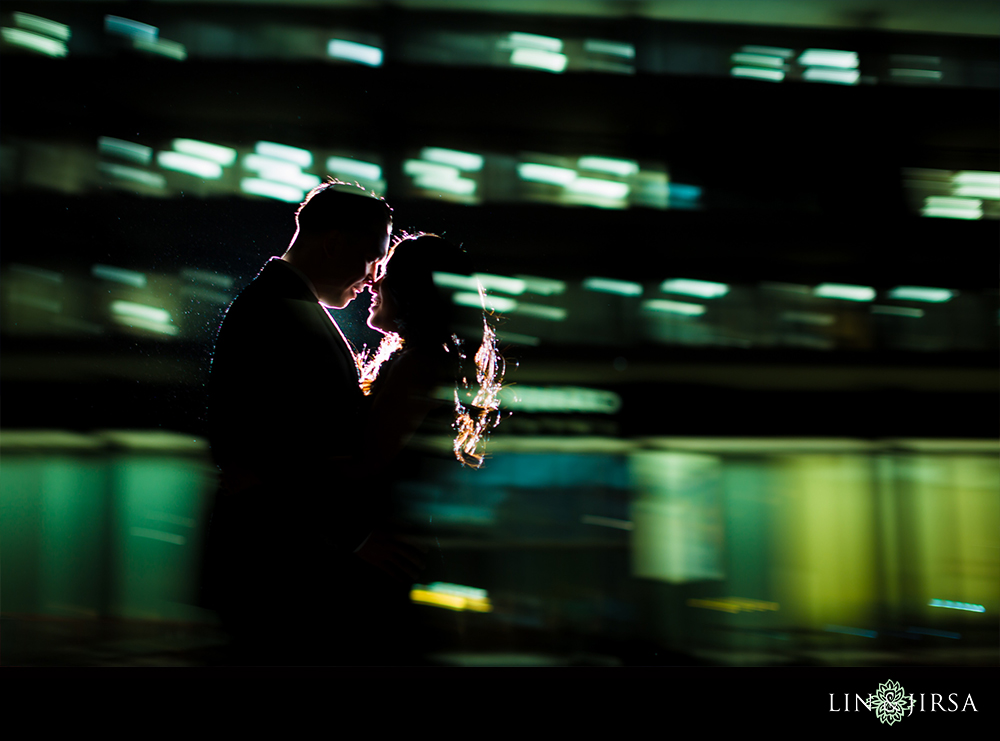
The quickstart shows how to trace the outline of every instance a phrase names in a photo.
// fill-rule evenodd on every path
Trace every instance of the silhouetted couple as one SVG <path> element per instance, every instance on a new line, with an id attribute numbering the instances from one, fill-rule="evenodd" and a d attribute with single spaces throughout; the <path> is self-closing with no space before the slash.
<path id="1" fill-rule="evenodd" d="M 435 288 L 432 272 L 467 272 L 462 251 L 434 235 L 405 239 L 390 252 L 392 213 L 385 201 L 333 180 L 314 189 L 296 211 L 296 232 L 284 256 L 271 258 L 229 308 L 220 329 L 212 361 L 209 395 L 210 443 L 222 477 L 207 535 L 204 589 L 206 604 L 217 610 L 233 639 L 232 663 L 258 665 L 411 665 L 422 660 L 408 592 L 423 567 L 422 551 L 393 530 L 386 492 L 386 469 L 434 401 L 429 398 L 441 372 L 456 358 L 451 345 L 451 303 Z M 367 287 L 373 294 L 368 325 L 403 341 L 369 387 L 373 370 L 359 359 L 325 308 L 342 309 Z"/>

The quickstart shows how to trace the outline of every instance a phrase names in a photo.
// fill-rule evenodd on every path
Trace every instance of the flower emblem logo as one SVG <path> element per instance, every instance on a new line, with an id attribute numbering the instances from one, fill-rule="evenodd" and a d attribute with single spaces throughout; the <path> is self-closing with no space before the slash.
<path id="1" fill-rule="evenodd" d="M 885 683 L 880 684 L 876 693 L 869 696 L 869 700 L 880 722 L 891 725 L 903 718 L 906 710 L 912 708 L 914 700 L 913 695 L 906 695 L 904 689 L 899 683 L 888 679 Z"/>

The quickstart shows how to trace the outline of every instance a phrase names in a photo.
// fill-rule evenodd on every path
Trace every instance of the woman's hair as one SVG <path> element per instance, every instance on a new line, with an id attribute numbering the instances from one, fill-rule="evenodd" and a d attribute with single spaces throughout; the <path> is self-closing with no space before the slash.
<path id="1" fill-rule="evenodd" d="M 454 369 L 455 437 L 454 452 L 460 463 L 480 467 L 484 457 L 485 434 L 500 422 L 499 397 L 504 371 L 504 361 L 497 349 L 495 332 L 490 322 L 492 314 L 486 311 L 483 292 L 474 276 L 470 259 L 464 251 L 437 235 L 420 233 L 415 235 L 404 234 L 391 251 L 379 291 L 386 294 L 395 307 L 396 331 L 386 334 L 373 357 L 359 359 L 363 389 L 368 392 L 381 364 L 401 347 L 419 348 L 446 353 L 451 362 L 444 364 Z M 467 355 L 461 329 L 455 326 L 456 310 L 450 294 L 441 290 L 440 285 L 477 285 L 483 309 L 481 339 L 477 336 L 479 347 L 470 361 Z M 476 377 L 475 391 L 468 379 L 472 374 Z M 474 363 L 475 373 L 470 372 Z"/>

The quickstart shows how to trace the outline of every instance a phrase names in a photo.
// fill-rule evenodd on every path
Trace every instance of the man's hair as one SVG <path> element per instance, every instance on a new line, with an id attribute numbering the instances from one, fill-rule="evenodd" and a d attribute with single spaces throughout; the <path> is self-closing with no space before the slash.
<path id="1" fill-rule="evenodd" d="M 295 212 L 296 225 L 302 234 L 311 235 L 323 234 L 333 230 L 355 233 L 392 226 L 392 210 L 384 199 L 368 193 L 361 188 L 332 178 L 328 179 L 310 191 Z"/>

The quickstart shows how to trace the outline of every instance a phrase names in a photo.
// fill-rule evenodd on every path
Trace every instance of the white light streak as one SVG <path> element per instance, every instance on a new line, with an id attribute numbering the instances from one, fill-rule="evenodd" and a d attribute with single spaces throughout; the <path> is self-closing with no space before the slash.
<path id="1" fill-rule="evenodd" d="M 487 308 L 492 311 L 500 312 L 504 313 L 513 311 L 519 306 L 516 300 L 493 296 L 486 296 L 486 302 Z M 471 293 L 459 292 L 452 295 L 452 301 L 457 305 L 483 308 L 479 293 Z"/>
<path id="2" fill-rule="evenodd" d="M 809 81 L 851 85 L 859 83 L 860 78 L 860 73 L 856 70 L 846 70 L 823 68 L 809 68 L 803 74 L 803 79 Z"/>
<path id="3" fill-rule="evenodd" d="M 477 185 L 476 181 L 465 178 L 431 175 L 423 175 L 415 178 L 414 184 L 418 187 L 427 190 L 443 192 L 466 196 L 471 195 L 476 191 Z"/>
<path id="4" fill-rule="evenodd" d="M 464 171 L 480 171 L 484 163 L 484 157 L 478 154 L 440 148 L 423 148 L 420 153 L 420 158 L 427 161 L 449 165 Z"/>
<path id="5" fill-rule="evenodd" d="M 180 43 L 163 39 L 148 40 L 141 38 L 137 38 L 133 40 L 133 47 L 138 50 L 167 57 L 181 61 L 185 60 L 187 56 L 186 47 Z"/>
<path id="6" fill-rule="evenodd" d="M 477 280 L 472 276 L 442 272 L 432 272 L 432 278 L 435 285 L 447 288 L 452 288 L 470 291 L 478 291 L 479 285 Z"/>
<path id="7" fill-rule="evenodd" d="M 138 40 L 155 41 L 158 37 L 159 29 L 153 26 L 117 16 L 107 14 L 104 18 L 104 27 L 106 32 Z"/>
<path id="8" fill-rule="evenodd" d="M 166 310 L 146 305 L 125 301 L 113 301 L 110 306 L 112 313 L 122 317 L 140 319 L 158 324 L 169 324 L 171 320 L 171 316 Z"/>
<path id="9" fill-rule="evenodd" d="M 541 295 L 557 295 L 565 292 L 566 288 L 566 282 L 557 280 L 530 276 L 518 275 L 517 278 L 525 282 L 525 292 Z"/>
<path id="10" fill-rule="evenodd" d="M 637 162 L 630 160 L 593 156 L 586 156 L 580 158 L 577 163 L 577 168 L 606 172 L 624 177 L 630 176 L 639 172 L 639 166 Z"/>
<path id="11" fill-rule="evenodd" d="M 190 155 L 172 151 L 162 151 L 157 154 L 157 162 L 161 168 L 187 173 L 207 179 L 218 179 L 222 177 L 223 171 L 221 166 L 215 162 Z"/>
<path id="12" fill-rule="evenodd" d="M 935 217 L 970 219 L 978 219 L 982 217 L 982 201 L 978 199 L 957 197 L 935 196 L 928 196 L 925 200 L 925 204 L 921 211 L 922 216 Z"/>
<path id="13" fill-rule="evenodd" d="M 65 43 L 59 40 L 24 30 L 4 27 L 0 31 L 0 37 L 10 45 L 18 46 L 38 52 L 47 56 L 60 58 L 68 55 L 68 49 Z"/>
<path id="14" fill-rule="evenodd" d="M 305 196 L 305 191 L 301 188 L 264 179 L 256 178 L 243 178 L 240 183 L 240 188 L 243 192 L 293 203 L 301 202 Z"/>
<path id="15" fill-rule="evenodd" d="M 383 50 L 378 47 L 340 39 L 333 39 L 328 42 L 327 52 L 330 57 L 346 60 L 373 67 L 381 67 L 384 57 Z"/>
<path id="16" fill-rule="evenodd" d="M 609 293 L 628 296 L 638 296 L 642 294 L 643 290 L 642 286 L 638 283 L 616 280 L 601 278 L 588 278 L 583 281 L 583 289 L 591 291 Z"/>
<path id="17" fill-rule="evenodd" d="M 953 183 L 961 185 L 985 185 L 1000 189 L 1000 172 L 982 171 L 959 171 L 953 178 Z"/>
<path id="18" fill-rule="evenodd" d="M 771 67 L 785 69 L 785 58 L 778 56 L 774 56 L 759 54 L 741 53 L 737 53 L 730 56 L 730 62 L 739 65 L 754 65 L 762 67 Z"/>
<path id="19" fill-rule="evenodd" d="M 421 160 L 411 159 L 404 161 L 403 168 L 404 173 L 413 177 L 431 177 L 440 180 L 454 180 L 460 178 L 460 171 L 457 167 L 436 163 L 428 162 Z"/>
<path id="20" fill-rule="evenodd" d="M 785 77 L 785 72 L 780 70 L 775 70 L 750 67 L 734 67 L 731 71 L 731 76 L 738 77 L 764 80 L 766 81 L 779 82 L 783 81 Z"/>
<path id="21" fill-rule="evenodd" d="M 98 142 L 98 150 L 103 154 L 115 156 L 142 164 L 148 165 L 152 160 L 153 148 L 110 137 L 99 137 Z"/>
<path id="22" fill-rule="evenodd" d="M 940 303 L 947 302 L 958 293 L 949 289 L 930 287 L 905 286 L 899 286 L 892 289 L 889 293 L 889 299 Z"/>
<path id="23" fill-rule="evenodd" d="M 982 605 L 970 603 L 933 599 L 929 602 L 929 606 L 936 607 L 940 607 L 950 609 L 955 609 L 980 613 L 985 612 L 985 607 Z"/>
<path id="24" fill-rule="evenodd" d="M 714 282 L 686 279 L 672 279 L 661 283 L 660 291 L 667 293 L 675 293 L 696 296 L 702 298 L 716 298 L 726 295 L 730 290 L 727 284 Z"/>
<path id="25" fill-rule="evenodd" d="M 9 270 L 28 275 L 44 280 L 56 283 L 62 283 L 64 279 L 63 275 L 59 273 L 41 268 L 19 264 L 11 264 Z"/>
<path id="26" fill-rule="evenodd" d="M 586 39 L 584 43 L 584 49 L 588 52 L 618 56 L 631 59 L 635 57 L 635 50 L 633 45 L 628 43 L 591 39 Z"/>
<path id="27" fill-rule="evenodd" d="M 174 151 L 190 155 L 215 162 L 222 166 L 230 166 L 236 161 L 237 153 L 235 149 L 197 140 L 185 139 L 174 139 L 171 145 Z"/>
<path id="28" fill-rule="evenodd" d="M 655 299 L 643 301 L 641 306 L 643 310 L 656 313 L 662 313 L 677 314 L 691 316 L 698 316 L 705 313 L 706 307 L 702 305 L 664 300 Z"/>
<path id="29" fill-rule="evenodd" d="M 941 71 L 935 70 L 907 69 L 894 68 L 890 70 L 890 76 L 895 77 L 918 78 L 925 79 L 940 80 L 943 76 Z"/>
<path id="30" fill-rule="evenodd" d="M 806 49 L 798 59 L 799 64 L 806 66 L 812 66 L 832 68 L 853 69 L 858 67 L 858 56 L 856 52 L 824 49 Z"/>
<path id="31" fill-rule="evenodd" d="M 845 284 L 823 283 L 813 289 L 813 295 L 818 297 L 857 301 L 870 301 L 874 299 L 876 295 L 875 289 L 871 287 L 865 286 Z"/>
<path id="32" fill-rule="evenodd" d="M 382 176 L 382 169 L 379 165 L 350 158 L 333 156 L 328 158 L 326 162 L 326 169 L 332 173 L 356 178 L 368 181 L 380 181 Z"/>
<path id="33" fill-rule="evenodd" d="M 518 48 L 512 52 L 510 61 L 511 65 L 540 69 L 557 73 L 563 72 L 568 64 L 568 57 L 563 54 L 528 48 Z"/>
<path id="34" fill-rule="evenodd" d="M 566 185 L 567 191 L 574 193 L 612 199 L 624 199 L 628 194 L 630 189 L 628 184 L 624 183 L 593 178 L 578 177 Z"/>
<path id="35" fill-rule="evenodd" d="M 525 292 L 527 285 L 525 281 L 515 278 L 490 274 L 480 273 L 476 273 L 474 278 L 479 280 L 483 287 L 488 290 L 494 290 L 513 295 L 519 295 Z"/>
<path id="36" fill-rule="evenodd" d="M 516 307 L 511 310 L 512 313 L 520 314 L 550 321 L 564 321 L 569 313 L 564 308 L 518 302 Z"/>
<path id="37" fill-rule="evenodd" d="M 519 177 L 524 180 L 549 183 L 565 186 L 574 181 L 577 176 L 576 170 L 536 163 L 518 163 L 517 168 Z"/>
<path id="38" fill-rule="evenodd" d="M 310 151 L 277 143 L 265 141 L 258 141 L 255 146 L 255 152 L 260 155 L 286 161 L 291 162 L 304 168 L 311 167 L 313 160 L 313 156 Z"/>
<path id="39" fill-rule="evenodd" d="M 613 414 L 620 410 L 622 403 L 621 397 L 615 392 L 579 387 L 547 387 L 518 385 L 504 388 L 500 394 L 502 406 L 507 409 L 531 412 L 575 412 Z"/>
<path id="40" fill-rule="evenodd" d="M 94 264 L 91 269 L 91 274 L 96 277 L 106 280 L 117 282 L 139 288 L 145 288 L 147 285 L 147 279 L 145 275 L 141 273 L 129 270 L 101 264 Z"/>
<path id="41" fill-rule="evenodd" d="M 561 52 L 563 48 L 563 41 L 559 38 L 516 32 L 512 32 L 507 37 L 506 44 L 512 47 L 535 50 L 541 50 L 551 52 Z"/>
<path id="42" fill-rule="evenodd" d="M 71 32 L 69 26 L 47 19 L 21 12 L 14 12 L 13 17 L 16 26 L 32 31 L 63 41 L 68 41 L 71 37 Z"/>

